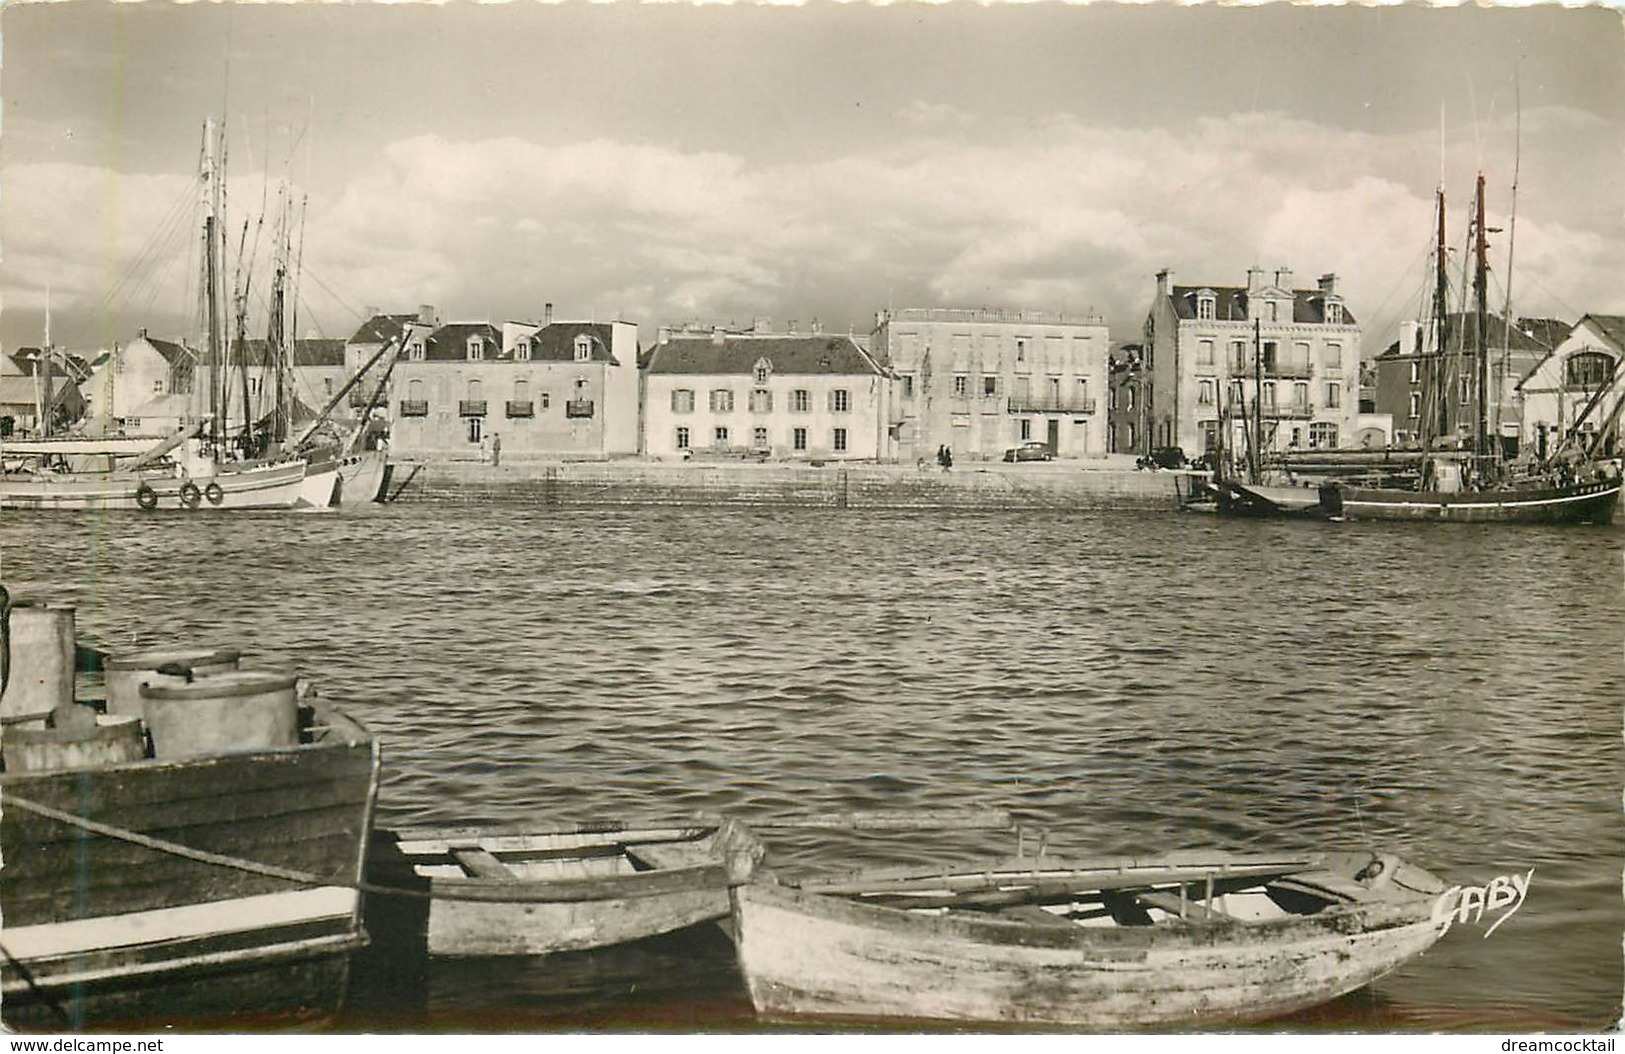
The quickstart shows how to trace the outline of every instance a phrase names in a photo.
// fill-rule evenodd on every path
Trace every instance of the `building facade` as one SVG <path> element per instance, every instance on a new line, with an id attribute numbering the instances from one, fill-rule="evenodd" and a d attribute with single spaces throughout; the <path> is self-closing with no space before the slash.
<path id="1" fill-rule="evenodd" d="M 882 460 L 893 456 L 890 436 L 892 379 L 878 361 L 850 337 L 821 334 L 776 334 L 755 331 L 727 333 L 719 329 L 708 336 L 662 334 L 662 339 L 650 352 L 644 374 L 644 453 L 663 458 L 751 456 L 793 460 Z"/>
<path id="2" fill-rule="evenodd" d="M 1522 402 L 1521 441 L 1540 459 L 1546 458 L 1573 432 L 1588 445 L 1601 433 L 1600 452 L 1607 456 L 1617 456 L 1621 449 L 1617 434 L 1621 400 L 1625 395 L 1620 389 L 1620 363 L 1625 357 L 1625 316 L 1587 314 L 1519 384 Z"/>
<path id="3" fill-rule="evenodd" d="M 116 346 L 88 383 L 94 413 L 128 435 L 162 435 L 202 420 L 208 409 L 199 399 L 207 397 L 207 370 L 200 365 L 204 354 L 183 344 L 151 337 L 144 328 L 134 340 Z"/>
<path id="4" fill-rule="evenodd" d="M 898 386 L 897 416 L 893 423 L 899 460 L 931 459 L 940 445 L 949 447 L 956 458 L 996 459 L 1021 442 L 1044 442 L 1057 458 L 1101 458 L 1108 450 L 1106 399 L 1110 345 L 1108 328 L 1102 317 L 983 309 L 916 308 L 880 312 L 871 345 L 895 373 Z"/>
<path id="5" fill-rule="evenodd" d="M 1243 449 L 1254 426 L 1265 451 L 1351 446 L 1355 442 L 1359 396 L 1360 328 L 1337 291 L 1336 275 L 1323 275 L 1314 289 L 1293 289 L 1291 269 L 1281 268 L 1271 276 L 1254 267 L 1245 286 L 1176 286 L 1169 271 L 1158 273 L 1155 297 L 1144 326 L 1145 370 L 1151 382 L 1145 396 L 1150 447 L 1180 447 L 1189 458 L 1201 457 L 1218 444 L 1221 413 L 1233 424 L 1226 443 L 1232 451 Z"/>
<path id="6" fill-rule="evenodd" d="M 344 343 L 344 362 L 347 378 L 367 370 L 350 393 L 346 403 L 353 409 L 358 410 L 364 407 L 372 397 L 377 386 L 387 376 L 393 378 L 390 362 L 395 356 L 386 355 L 369 369 L 367 363 L 392 340 L 405 342 L 408 326 L 436 328 L 438 324 L 433 305 L 422 305 L 417 313 L 381 313 L 373 307 L 364 308 L 365 320 Z M 389 387 L 387 383 L 380 397 L 377 405 L 387 407 L 389 403 Z"/>
<path id="7" fill-rule="evenodd" d="M 1458 446 L 1472 443 L 1478 417 L 1477 376 L 1478 355 L 1474 347 L 1476 320 L 1471 312 L 1447 315 L 1442 353 L 1438 346 L 1436 321 L 1401 321 L 1399 337 L 1372 361 L 1375 374 L 1373 386 L 1374 412 L 1391 417 L 1393 445 L 1414 449 L 1427 433 L 1436 445 Z M 1491 434 L 1500 434 L 1506 455 L 1516 455 L 1524 414 L 1519 385 L 1553 350 L 1547 339 L 1561 341 L 1568 327 L 1550 320 L 1522 320 L 1509 327 L 1502 316 L 1489 315 L 1486 324 L 1489 393 L 1487 399 Z"/>
<path id="8" fill-rule="evenodd" d="M 598 459 L 636 454 L 638 447 L 639 352 L 635 325 L 625 322 L 546 322 L 538 323 L 456 323 L 432 327 L 416 323 L 408 325 L 406 357 L 396 365 L 391 384 L 390 448 L 398 458 L 475 459 L 498 447 L 502 459 L 549 458 Z"/>
<path id="9" fill-rule="evenodd" d="M 1109 453 L 1144 454 L 1150 449 L 1144 393 L 1148 381 L 1144 367 L 1143 345 L 1136 343 L 1118 344 L 1111 354 L 1109 373 L 1107 448 Z"/>

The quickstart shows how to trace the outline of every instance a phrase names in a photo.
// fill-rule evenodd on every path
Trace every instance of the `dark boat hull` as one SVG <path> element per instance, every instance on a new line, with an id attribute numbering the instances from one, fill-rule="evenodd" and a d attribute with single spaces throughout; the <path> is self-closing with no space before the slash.
<path id="1" fill-rule="evenodd" d="M 337 714 L 320 714 L 321 742 L 186 760 L 145 760 L 107 767 L 0 775 L 0 911 L 3 915 L 0 1018 L 8 1028 L 44 1029 L 258 1026 L 307 1023 L 334 1015 L 342 998 L 350 955 L 364 944 L 359 891 L 378 778 L 377 746 L 363 728 Z M 119 831 L 118 835 L 42 814 L 40 807 Z M 177 845 L 210 857 L 202 860 L 174 851 Z"/>
<path id="2" fill-rule="evenodd" d="M 1343 515 L 1349 520 L 1434 520 L 1454 522 L 1488 522 L 1567 525 L 1588 524 L 1606 525 L 1611 522 L 1619 499 L 1620 483 L 1593 482 L 1564 487 L 1523 490 L 1500 489 L 1457 493 L 1423 492 L 1396 489 L 1342 488 Z"/>
<path id="3" fill-rule="evenodd" d="M 1233 481 L 1224 481 L 1214 485 L 1216 511 L 1224 516 L 1247 518 L 1335 519 L 1343 514 L 1340 491 L 1334 486 L 1322 486 L 1318 488 L 1244 485 Z"/>

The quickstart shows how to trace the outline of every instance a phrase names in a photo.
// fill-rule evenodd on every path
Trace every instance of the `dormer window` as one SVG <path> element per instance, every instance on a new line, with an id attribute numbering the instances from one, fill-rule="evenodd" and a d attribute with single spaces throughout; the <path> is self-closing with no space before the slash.
<path id="1" fill-rule="evenodd" d="M 531 357 L 531 341 L 529 337 L 521 337 L 516 341 L 515 352 L 516 361 L 530 361 Z"/>
<path id="2" fill-rule="evenodd" d="M 1204 289 L 1197 294 L 1197 317 L 1201 320 L 1213 320 L 1215 316 L 1216 295 L 1212 290 Z"/>
<path id="3" fill-rule="evenodd" d="M 772 373 L 772 364 L 765 356 L 757 360 L 753 368 L 754 381 L 758 385 L 765 385 Z"/>
<path id="4" fill-rule="evenodd" d="M 576 337 L 574 341 L 574 360 L 578 362 L 590 361 L 592 357 L 592 338 L 584 333 Z"/>
<path id="5" fill-rule="evenodd" d="M 1333 325 L 1340 325 L 1343 321 L 1343 314 L 1341 302 L 1330 301 L 1325 304 L 1325 323 Z"/>
<path id="6" fill-rule="evenodd" d="M 411 342 L 409 349 L 409 360 L 414 361 L 422 361 L 424 358 L 424 345 L 421 341 Z"/>
<path id="7" fill-rule="evenodd" d="M 479 336 L 471 336 L 466 343 L 468 361 L 479 361 L 484 359 L 485 343 L 483 338 Z"/>

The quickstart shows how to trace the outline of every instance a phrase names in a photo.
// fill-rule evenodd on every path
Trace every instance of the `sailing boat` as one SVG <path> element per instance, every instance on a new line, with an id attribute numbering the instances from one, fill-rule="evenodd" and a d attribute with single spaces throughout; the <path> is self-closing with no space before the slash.
<path id="1" fill-rule="evenodd" d="M 225 245 L 221 220 L 224 176 L 222 132 L 211 118 L 206 124 L 202 171 L 203 197 L 203 296 L 206 304 L 208 407 L 202 426 L 187 426 L 133 454 L 126 439 L 77 439 L 68 447 L 59 442 L 7 443 L 3 453 L 19 457 L 0 477 L 0 509 L 259 509 L 292 508 L 301 504 L 309 462 L 300 457 L 255 462 L 234 457 L 227 426 L 228 402 L 226 361 L 220 313 Z M 85 460 L 100 462 L 95 469 L 85 470 Z"/>
<path id="2" fill-rule="evenodd" d="M 1452 449 L 1441 449 L 1438 436 L 1448 422 L 1441 406 L 1443 390 L 1449 379 L 1443 368 L 1450 327 L 1446 306 L 1444 193 L 1441 186 L 1437 194 L 1438 237 L 1432 332 L 1435 356 L 1425 381 L 1421 470 L 1403 481 L 1390 480 L 1380 487 L 1337 483 L 1342 514 L 1347 519 L 1391 519 L 1560 524 L 1606 524 L 1611 521 L 1621 488 L 1617 469 L 1593 458 L 1594 448 L 1580 458 L 1558 462 L 1511 464 L 1503 459 L 1498 438 L 1491 430 L 1487 290 L 1487 228 L 1485 220 L 1485 177 L 1478 174 L 1473 218 L 1474 319 L 1470 360 L 1472 365 L 1471 436 L 1469 444 Z"/>

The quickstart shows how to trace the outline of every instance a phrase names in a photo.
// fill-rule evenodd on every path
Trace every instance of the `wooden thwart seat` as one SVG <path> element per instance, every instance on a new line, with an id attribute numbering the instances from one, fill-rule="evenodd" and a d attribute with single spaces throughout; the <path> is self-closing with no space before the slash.
<path id="1" fill-rule="evenodd" d="M 510 868 L 487 850 L 477 846 L 455 846 L 450 850 L 453 857 L 472 877 L 504 882 L 517 882 L 520 878 Z"/>
<path id="2" fill-rule="evenodd" d="M 1189 922 L 1211 923 L 1234 922 L 1238 920 L 1234 917 L 1216 908 L 1209 908 L 1200 900 L 1187 899 L 1183 901 L 1175 894 L 1163 892 L 1140 892 L 1135 894 L 1135 899 L 1148 907 L 1154 907 Z"/>

